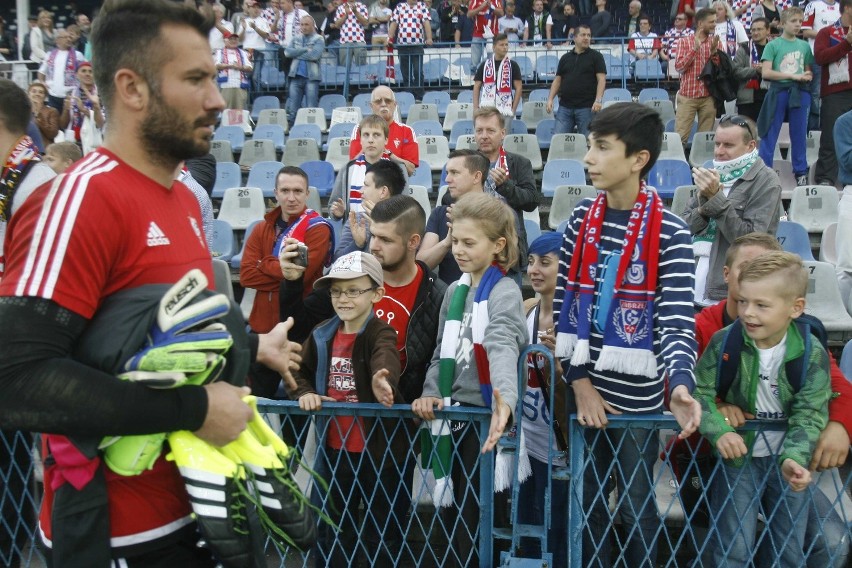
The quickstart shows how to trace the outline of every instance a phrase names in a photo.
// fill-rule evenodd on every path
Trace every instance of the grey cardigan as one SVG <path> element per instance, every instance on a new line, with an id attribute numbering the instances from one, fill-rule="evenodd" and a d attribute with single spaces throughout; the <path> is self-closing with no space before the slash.
<path id="1" fill-rule="evenodd" d="M 728 248 L 737 237 L 753 232 L 765 232 L 775 236 L 779 221 L 781 210 L 781 188 L 779 179 L 775 171 L 765 165 L 759 157 L 757 161 L 734 185 L 726 198 L 721 190 L 709 199 L 697 194 L 690 201 L 682 212 L 675 212 L 686 221 L 693 235 L 698 234 L 706 228 L 710 219 L 715 219 L 717 226 L 716 240 L 712 243 L 706 289 L 707 297 L 714 300 L 721 300 L 727 298 L 727 286 L 724 280 L 723 269 Z"/>

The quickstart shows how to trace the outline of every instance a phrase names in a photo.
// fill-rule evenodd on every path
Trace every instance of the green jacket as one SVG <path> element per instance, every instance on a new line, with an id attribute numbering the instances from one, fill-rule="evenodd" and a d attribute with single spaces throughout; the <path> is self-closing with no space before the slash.
<path id="1" fill-rule="evenodd" d="M 807 467 L 819 436 L 828 422 L 828 401 L 831 395 L 828 356 L 820 342 L 814 339 L 811 343 L 810 357 L 806 365 L 806 378 L 798 393 L 794 393 L 786 374 L 786 362 L 804 354 L 804 340 L 792 321 L 787 332 L 785 359 L 779 370 L 778 380 L 781 404 L 788 418 L 787 431 L 778 459 L 779 465 L 789 457 L 802 466 Z M 716 405 L 716 377 L 719 357 L 727 327 L 715 333 L 696 366 L 696 387 L 694 395 L 702 405 L 702 415 L 699 430 L 714 446 L 723 434 L 736 431 L 724 419 Z M 758 381 L 759 363 L 758 351 L 752 340 L 743 332 L 745 341 L 740 358 L 739 371 L 723 401 L 739 406 L 745 412 L 754 414 Z M 744 432 L 743 436 L 747 446 L 751 451 L 756 432 Z M 730 465 L 743 466 L 750 457 L 728 460 Z"/>

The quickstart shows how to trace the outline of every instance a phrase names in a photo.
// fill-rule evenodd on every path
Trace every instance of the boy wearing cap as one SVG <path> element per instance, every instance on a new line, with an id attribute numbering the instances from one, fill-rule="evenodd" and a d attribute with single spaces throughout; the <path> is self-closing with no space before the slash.
<path id="1" fill-rule="evenodd" d="M 400 361 L 396 345 L 396 333 L 391 326 L 373 315 L 373 307 L 384 295 L 382 266 L 372 254 L 356 251 L 336 259 L 327 275 L 315 281 L 314 289 L 328 288 L 336 316 L 317 325 L 303 346 L 302 366 L 294 375 L 297 388 L 289 393 L 292 400 L 298 400 L 301 409 L 311 411 L 321 409 L 323 402 L 380 403 L 387 407 L 404 401 L 398 387 Z M 406 436 L 393 436 L 398 429 L 374 425 L 375 418 L 336 415 L 325 423 L 317 423 L 317 457 L 313 469 L 328 482 L 328 499 L 319 487 L 312 496 L 340 527 L 338 532 L 323 524 L 318 542 L 319 554 L 316 565 L 341 566 L 357 565 L 358 557 L 372 558 L 381 551 L 366 547 L 357 535 L 375 529 L 380 535 L 392 511 L 387 493 L 368 489 L 378 486 L 383 470 L 392 471 L 403 459 L 408 448 Z M 391 449 L 394 460 L 385 459 L 386 448 Z M 359 520 L 359 507 L 364 502 L 364 518 Z"/>
<path id="2" fill-rule="evenodd" d="M 216 51 L 215 61 L 218 72 L 217 80 L 220 86 L 222 96 L 228 109 L 245 109 L 250 85 L 251 75 L 253 68 L 252 59 L 248 52 L 238 47 L 239 36 L 232 32 L 224 35 L 225 48 Z"/>

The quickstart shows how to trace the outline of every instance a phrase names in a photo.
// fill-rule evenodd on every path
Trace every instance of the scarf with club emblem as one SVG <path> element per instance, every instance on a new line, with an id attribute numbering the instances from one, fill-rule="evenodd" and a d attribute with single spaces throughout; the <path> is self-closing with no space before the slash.
<path id="1" fill-rule="evenodd" d="M 425 425 L 421 438 L 424 450 L 422 454 L 425 468 L 431 467 L 436 481 L 433 497 L 433 502 L 437 508 L 450 506 L 453 501 L 453 486 L 450 474 L 452 455 L 452 439 L 450 419 L 436 419 Z M 462 324 L 466 299 L 471 287 L 471 277 L 469 273 L 463 273 L 451 298 L 441 340 L 438 387 L 445 409 L 452 406 L 451 398 L 456 366 L 456 353 L 463 331 Z M 482 396 L 486 407 L 490 408 L 492 403 L 492 389 L 488 358 L 483 342 L 488 322 L 488 298 L 492 290 L 504 275 L 503 270 L 495 263 L 486 270 L 475 293 L 471 321 L 471 329 L 474 354 Z"/>
<path id="2" fill-rule="evenodd" d="M 564 290 L 563 302 L 556 328 L 557 335 L 556 356 L 569 359 L 572 366 L 585 365 L 591 361 L 589 339 L 593 323 L 603 335 L 603 345 L 594 369 L 650 377 L 657 377 L 657 362 L 653 350 L 653 332 L 654 303 L 659 257 L 659 243 L 663 214 L 663 204 L 657 193 L 643 181 L 628 222 L 621 251 L 612 254 L 599 266 L 601 234 L 606 210 L 606 196 L 602 193 L 595 199 L 580 226 L 567 276 L 567 284 Z M 601 283 L 596 300 L 595 291 L 598 279 Z M 610 261 L 618 261 L 617 270 L 610 266 Z"/>
<path id="3" fill-rule="evenodd" d="M 480 96 L 480 106 L 494 106 L 505 116 L 511 115 L 513 98 L 512 85 L 512 70 L 510 58 L 506 55 L 498 66 L 493 56 L 485 60 L 483 71 L 482 89 Z"/>

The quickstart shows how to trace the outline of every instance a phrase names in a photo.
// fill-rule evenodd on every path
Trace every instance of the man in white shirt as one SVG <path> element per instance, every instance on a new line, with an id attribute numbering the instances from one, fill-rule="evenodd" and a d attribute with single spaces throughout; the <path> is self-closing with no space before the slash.
<path id="1" fill-rule="evenodd" d="M 257 0 L 246 0 L 244 4 L 246 15 L 240 22 L 237 33 L 245 51 L 251 55 L 254 69 L 253 76 L 254 89 L 258 90 L 260 86 L 261 73 L 264 63 L 264 56 L 263 51 L 266 46 L 266 41 L 271 33 L 268 23 L 261 15 Z"/>
<path id="2" fill-rule="evenodd" d="M 511 0 L 506 3 L 505 15 L 498 19 L 498 29 L 499 33 L 505 33 L 509 40 L 510 44 L 519 44 L 521 31 L 524 29 L 524 21 L 515 15 L 515 10 L 516 6 L 514 1 Z"/>
<path id="3" fill-rule="evenodd" d="M 225 7 L 219 3 L 214 3 L 211 7 L 214 17 L 214 25 L 209 34 L 209 41 L 211 48 L 211 52 L 215 54 L 217 50 L 225 49 L 225 37 L 227 34 L 234 33 L 234 27 L 232 23 L 225 19 Z M 203 5 L 203 7 L 208 5 Z"/>
<path id="4" fill-rule="evenodd" d="M 246 51 L 238 47 L 238 36 L 233 33 L 228 33 L 226 39 L 226 47 L 216 52 L 215 59 L 217 70 L 219 71 L 218 80 L 223 98 L 228 109 L 246 109 L 250 79 L 253 68 L 251 57 Z"/>
<path id="5" fill-rule="evenodd" d="M 816 37 L 819 31 L 825 27 L 832 25 L 840 18 L 841 14 L 839 3 L 835 0 L 811 0 L 804 9 L 804 20 L 801 27 L 802 35 L 809 43 L 813 52 Z M 813 65 L 811 70 L 813 77 L 811 84 L 811 106 L 808 121 L 808 130 L 820 130 L 820 88 L 822 72 L 822 65 Z"/>
<path id="6" fill-rule="evenodd" d="M 56 48 L 49 52 L 42 62 L 38 72 L 38 79 L 48 86 L 48 106 L 55 108 L 61 113 L 66 95 L 76 86 L 76 73 L 78 64 L 86 61 L 82 53 L 72 48 L 72 40 L 67 30 L 60 28 L 55 33 Z"/>

